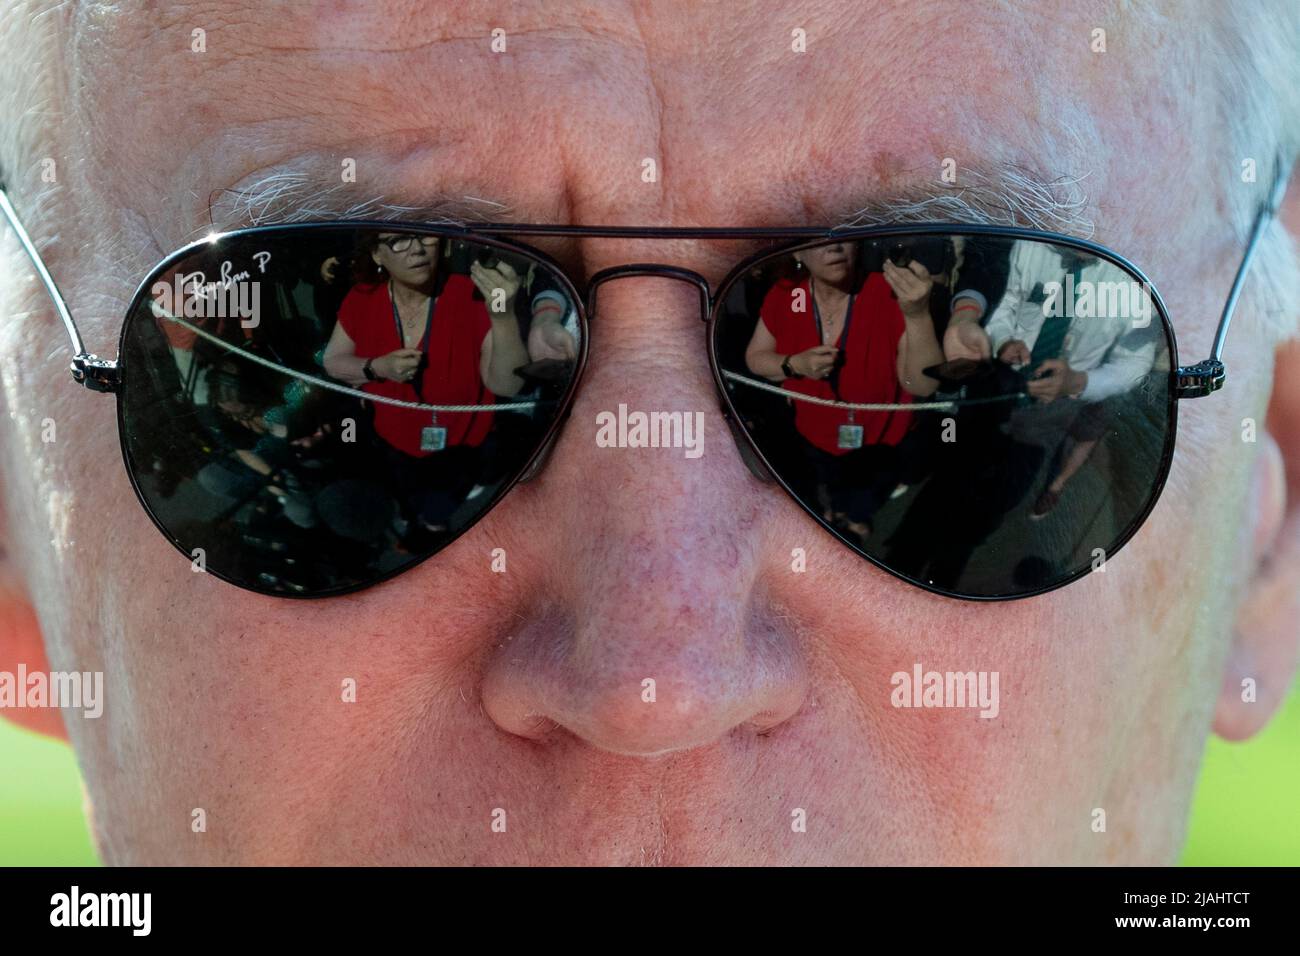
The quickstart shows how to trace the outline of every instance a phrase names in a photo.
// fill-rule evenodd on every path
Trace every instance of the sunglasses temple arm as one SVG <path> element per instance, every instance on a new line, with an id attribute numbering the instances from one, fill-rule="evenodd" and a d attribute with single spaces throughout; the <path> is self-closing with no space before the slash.
<path id="1" fill-rule="evenodd" d="M 64 299 L 30 237 L 21 223 L 17 214 L 10 202 L 3 186 L 0 186 L 0 208 L 40 278 L 64 324 L 71 339 L 74 353 L 80 354 L 85 351 L 77 328 Z"/>
<path id="2" fill-rule="evenodd" d="M 1291 166 L 1280 164 L 1279 173 L 1267 200 L 1258 211 L 1248 240 L 1245 252 L 1237 270 L 1217 327 L 1210 358 L 1193 366 L 1179 369 L 1178 398 L 1198 397 L 1206 395 L 1221 388 L 1225 375 L 1222 354 L 1228 331 L 1249 270 L 1265 232 L 1279 211 L 1291 174 Z"/>
<path id="3" fill-rule="evenodd" d="M 73 351 L 72 374 L 77 381 L 97 391 L 113 391 L 116 385 L 116 368 L 114 363 L 87 353 L 75 322 L 62 295 L 34 243 L 22 224 L 16 211 L 9 200 L 4 184 L 0 182 L 0 209 L 19 241 L 53 303 L 70 339 Z"/>
<path id="4" fill-rule="evenodd" d="M 1220 360 L 1230 322 L 1243 286 L 1246 275 L 1264 234 L 1279 210 L 1290 176 L 1290 169 L 1282 168 L 1266 203 L 1258 212 L 1249 240 L 1246 251 L 1237 271 L 1217 329 L 1211 359 Z"/>

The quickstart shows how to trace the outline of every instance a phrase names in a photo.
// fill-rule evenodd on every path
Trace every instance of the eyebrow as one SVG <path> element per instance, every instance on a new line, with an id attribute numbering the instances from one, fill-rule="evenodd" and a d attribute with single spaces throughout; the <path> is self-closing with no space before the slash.
<path id="1" fill-rule="evenodd" d="M 977 167 L 962 169 L 958 183 L 920 182 L 894 196 L 876 198 L 846 215 L 835 226 L 842 228 L 910 223 L 943 222 L 1028 228 L 1091 239 L 1095 233 L 1095 223 L 1088 217 L 1089 201 L 1082 184 L 1087 175 L 1047 177 L 1018 163 L 1002 163 L 988 169 Z"/>
<path id="2" fill-rule="evenodd" d="M 943 222 L 1021 227 L 1091 238 L 1096 228 L 1087 216 L 1088 198 L 1081 185 L 1084 176 L 1059 176 L 1048 178 L 1020 164 L 1004 163 L 989 169 L 965 168 L 957 184 L 921 180 L 894 195 L 874 197 L 818 225 L 831 229 L 907 223 Z M 223 230 L 249 225 L 286 224 L 339 220 L 372 220 L 453 225 L 520 222 L 509 203 L 471 195 L 434 195 L 414 204 L 399 202 L 384 194 L 359 197 L 355 185 L 336 182 L 325 183 L 304 172 L 272 172 L 242 188 L 215 190 L 209 199 L 209 216 L 213 226 Z"/>
<path id="3" fill-rule="evenodd" d="M 328 184 L 302 172 L 278 172 L 267 175 L 244 187 L 214 190 L 209 197 L 208 213 L 212 226 L 221 231 L 244 226 L 302 223 L 335 220 L 385 220 L 458 225 L 470 222 L 503 222 L 511 219 L 512 207 L 505 203 L 470 195 L 435 194 L 415 203 L 399 202 L 384 194 L 360 196 L 355 185 L 335 181 Z"/>

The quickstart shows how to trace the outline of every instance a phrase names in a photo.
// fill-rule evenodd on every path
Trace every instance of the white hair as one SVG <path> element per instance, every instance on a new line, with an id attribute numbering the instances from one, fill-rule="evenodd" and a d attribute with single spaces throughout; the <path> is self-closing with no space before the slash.
<path id="1" fill-rule="evenodd" d="M 269 174 L 239 188 L 216 191 L 212 196 L 209 210 L 214 226 L 226 222 L 248 223 L 254 225 L 269 223 L 295 223 L 326 219 L 418 220 L 424 222 L 447 223 L 503 217 L 510 210 L 505 204 L 471 196 L 441 199 L 434 204 L 422 206 L 396 203 L 382 194 L 359 199 L 355 186 L 338 182 L 325 185 L 309 171 L 289 170 Z"/>
<path id="2" fill-rule="evenodd" d="M 1277 177 L 1295 169 L 1300 142 L 1300 4 L 1287 0 L 1267 10 L 1233 4 L 1215 4 L 1209 20 L 1208 67 L 1219 70 L 1222 78 L 1217 87 L 1217 119 L 1242 160 L 1255 160 L 1256 189 L 1242 189 L 1239 181 L 1224 189 L 1232 211 L 1231 224 L 1243 241 L 1255 217 L 1262 195 L 1268 193 Z M 1274 222 L 1262 241 L 1244 294 L 1252 300 L 1246 311 L 1253 312 L 1277 343 L 1300 332 L 1300 248 L 1280 221 Z"/>
<path id="3" fill-rule="evenodd" d="M 861 226 L 942 221 L 959 223 L 1025 227 L 1091 238 L 1095 230 L 1093 222 L 1085 216 L 1087 196 L 1082 187 L 1083 176 L 1044 180 L 1019 164 L 1000 164 L 993 173 L 973 167 L 964 171 L 960 185 L 926 187 L 924 195 L 895 197 L 877 202 L 853 215 L 839 226 Z"/>
<path id="4" fill-rule="evenodd" d="M 1147 46 L 1168 87 L 1204 99 L 1212 113 L 1209 128 L 1223 133 L 1205 148 L 1256 161 L 1256 188 L 1243 188 L 1235 169 L 1226 163 L 1216 187 L 1229 211 L 1225 224 L 1243 243 L 1257 208 L 1279 167 L 1291 165 L 1300 151 L 1300 2 L 1282 0 L 1269 4 L 1233 4 L 1210 0 L 1195 6 L 1179 0 L 1115 0 L 1115 13 L 1130 20 L 1133 35 L 1151 38 Z M 43 184 L 30 170 L 37 158 L 62 155 L 56 131 L 69 125 L 55 94 L 64 78 L 54 69 L 32 69 L 31 63 L 66 63 L 59 20 L 64 4 L 12 0 L 0 6 L 0 36 L 35 57 L 0 56 L 0 179 L 7 173 L 29 224 L 48 218 L 57 204 L 75 202 L 75 170 L 87 162 L 79 156 L 64 156 L 59 185 Z M 887 199 L 853 216 L 855 224 L 933 220 L 1027 226 L 1088 237 L 1094 232 L 1079 179 L 1043 179 L 1015 166 L 984 171 L 964 169 L 961 186 Z M 501 218 L 506 207 L 470 196 L 421 210 L 380 197 L 345 204 L 342 183 L 321 190 L 307 174 L 280 173 L 226 198 L 233 217 L 245 221 L 306 221 L 344 213 L 350 218 L 400 219 L 417 217 L 431 221 Z M 1300 261 L 1290 235 L 1277 223 L 1267 234 L 1246 292 L 1246 309 L 1256 311 L 1279 339 L 1296 333 L 1296 302 L 1300 300 Z M 1190 22 L 1198 26 L 1185 43 L 1159 43 L 1160 39 L 1186 30 Z"/>

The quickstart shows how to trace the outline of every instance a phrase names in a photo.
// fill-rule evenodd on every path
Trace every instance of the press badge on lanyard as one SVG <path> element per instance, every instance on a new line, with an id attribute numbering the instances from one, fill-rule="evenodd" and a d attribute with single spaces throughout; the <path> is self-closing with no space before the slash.
<path id="1" fill-rule="evenodd" d="M 421 428 L 419 447 L 422 452 L 436 452 L 446 449 L 447 428 L 437 423 L 437 413 L 433 412 L 430 425 Z M 424 399 L 419 383 L 425 364 L 428 359 L 428 349 L 437 297 L 431 295 L 425 329 L 420 345 L 420 351 L 424 354 L 411 385 L 422 403 Z M 405 346 L 405 337 L 390 284 L 389 290 L 393 308 L 393 315 L 399 343 Z"/>
<path id="2" fill-rule="evenodd" d="M 420 451 L 434 452 L 443 450 L 446 446 L 446 440 L 447 428 L 436 425 L 436 415 L 434 417 L 435 424 L 421 428 Z"/>
<path id="3" fill-rule="evenodd" d="M 842 450 L 854 450 L 863 447 L 864 427 L 854 422 L 854 411 L 849 409 L 847 423 L 838 425 L 837 447 Z M 852 319 L 855 296 L 850 294 L 847 305 L 844 325 L 836 346 L 841 349 L 847 346 L 849 327 Z M 824 344 L 824 332 L 819 309 L 813 295 L 813 312 L 818 334 L 818 341 Z M 836 366 L 828 380 L 834 395 L 838 398 L 839 365 Z"/>

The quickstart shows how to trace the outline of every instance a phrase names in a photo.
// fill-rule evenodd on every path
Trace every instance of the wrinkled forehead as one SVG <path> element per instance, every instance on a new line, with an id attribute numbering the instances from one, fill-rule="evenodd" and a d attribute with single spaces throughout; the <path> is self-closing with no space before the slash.
<path id="1" fill-rule="evenodd" d="M 1112 156 L 1161 129 L 1160 149 L 1172 149 L 1196 132 L 1166 112 L 1178 102 L 1163 94 L 1167 63 L 1150 53 L 1170 35 L 1192 45 L 1200 27 L 1130 13 L 1128 4 L 812 3 L 792 9 L 783 4 L 602 4 L 349 3 L 274 5 L 250 2 L 189 3 L 158 10 L 143 2 L 80 5 L 67 14 L 69 105 L 97 164 L 137 183 L 231 186 L 286 166 L 327 168 L 346 180 L 344 160 L 354 160 L 354 174 L 407 196 L 427 191 L 504 200 L 551 219 L 587 203 L 604 217 L 633 203 L 662 211 L 664 196 L 715 211 L 719 181 L 761 206 L 846 205 L 867 182 L 882 190 L 972 167 L 1014 162 L 1052 177 L 1087 173 L 1090 192 L 1111 188 L 1128 170 Z M 601 187 L 580 179 L 599 170 Z"/>

